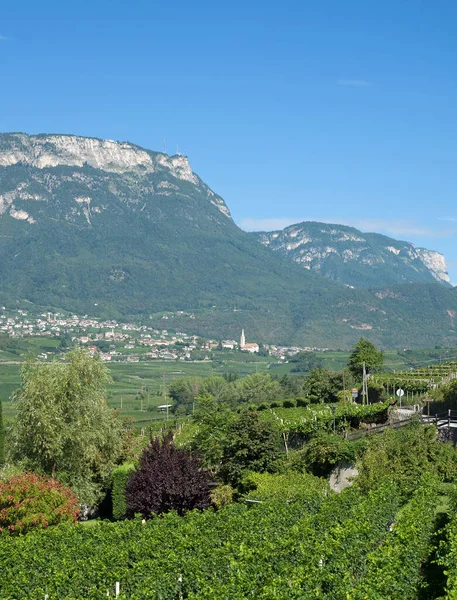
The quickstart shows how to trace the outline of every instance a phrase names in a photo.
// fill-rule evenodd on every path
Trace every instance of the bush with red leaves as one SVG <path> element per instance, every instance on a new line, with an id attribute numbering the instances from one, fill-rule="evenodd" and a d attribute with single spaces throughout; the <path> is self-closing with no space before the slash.
<path id="1" fill-rule="evenodd" d="M 212 503 L 209 496 L 211 476 L 207 471 L 201 469 L 201 460 L 183 449 L 179 449 L 174 446 L 171 432 L 162 440 L 158 438 L 152 439 L 143 452 L 138 468 L 130 475 L 126 488 L 127 516 L 132 517 L 139 512 L 145 518 L 149 518 L 153 514 L 159 514 L 174 510 L 180 515 L 189 510 L 206 508 Z"/>
<path id="2" fill-rule="evenodd" d="M 0 533 L 21 534 L 37 528 L 43 528 L 65 522 L 76 522 L 79 510 L 78 500 L 74 492 L 57 481 L 44 476 L 38 476 L 32 473 L 26 473 L 11 477 L 7 482 L 0 482 Z"/>

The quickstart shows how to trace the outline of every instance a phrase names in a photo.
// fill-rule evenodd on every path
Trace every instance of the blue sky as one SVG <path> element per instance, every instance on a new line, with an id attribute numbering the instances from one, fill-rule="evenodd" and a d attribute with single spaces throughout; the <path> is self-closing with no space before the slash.
<path id="1" fill-rule="evenodd" d="M 0 131 L 61 132 L 132 141 L 148 148 L 175 153 L 177 148 L 189 156 L 193 169 L 226 200 L 237 223 L 245 229 L 275 228 L 306 219 L 351 224 L 365 231 L 376 231 L 445 253 L 453 281 L 457 284 L 457 152 L 457 2 L 448 0 L 345 0 L 261 2 L 115 2 L 82 0 L 77 3 L 23 1 L 3 7 L 0 22 Z"/>

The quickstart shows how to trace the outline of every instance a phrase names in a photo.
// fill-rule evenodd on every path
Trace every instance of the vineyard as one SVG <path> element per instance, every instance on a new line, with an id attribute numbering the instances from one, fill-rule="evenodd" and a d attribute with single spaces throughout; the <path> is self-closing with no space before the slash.
<path id="1" fill-rule="evenodd" d="M 409 394 L 421 395 L 431 390 L 444 383 L 448 382 L 457 376 L 457 361 L 442 363 L 413 370 L 384 373 L 374 375 L 369 379 L 376 385 L 382 385 L 388 394 L 394 395 L 396 391 L 400 388 Z"/>
<path id="2" fill-rule="evenodd" d="M 183 518 L 171 513 L 143 524 L 140 520 L 98 524 L 94 527 L 66 526 L 17 538 L 0 537 L 1 593 L 2 600 L 29 599 L 101 599 L 114 594 L 115 584 L 119 581 L 122 598 L 173 600 L 179 598 L 198 600 L 257 598 L 262 599 L 386 598 L 403 599 L 413 597 L 421 582 L 421 563 L 428 554 L 434 523 L 434 509 L 437 499 L 437 482 L 432 478 L 423 478 L 410 500 L 403 504 L 399 488 L 387 481 L 365 495 L 354 486 L 339 494 L 315 492 L 314 501 L 288 503 L 277 499 L 250 506 L 241 502 L 218 511 L 190 512 Z"/>
<path id="3" fill-rule="evenodd" d="M 330 600 L 457 600 L 457 488 L 457 453 L 450 421 L 446 429 L 426 424 L 418 415 L 396 422 L 391 398 L 365 405 L 351 402 L 342 394 L 337 402 L 308 403 L 302 394 L 293 399 L 263 401 L 258 405 L 240 402 L 232 408 L 224 397 L 202 396 L 183 420 L 147 445 L 131 428 L 123 430 L 123 446 L 100 498 L 98 518 L 75 524 L 81 501 L 70 491 L 80 483 L 76 477 L 61 484 L 51 476 L 24 473 L 17 477 L 7 464 L 0 485 L 0 540 L 0 600 L 96 600 L 112 596 L 121 600 Z M 377 376 L 384 385 L 406 387 L 406 375 L 439 387 L 432 395 L 437 403 L 454 401 L 456 362 L 417 371 Z M 85 362 L 85 355 L 75 354 L 71 360 Z M 77 385 L 79 403 L 87 399 Z M 95 395 L 86 394 L 92 407 Z M 73 388 L 66 386 L 66 400 Z M 30 413 L 21 409 L 18 417 Z"/>

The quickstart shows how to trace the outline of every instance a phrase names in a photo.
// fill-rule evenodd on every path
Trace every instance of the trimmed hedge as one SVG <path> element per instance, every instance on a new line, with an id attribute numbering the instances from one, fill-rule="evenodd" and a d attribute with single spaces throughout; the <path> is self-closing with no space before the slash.
<path id="1" fill-rule="evenodd" d="M 0 398 L 0 466 L 4 463 L 5 455 L 5 433 L 3 424 L 2 409 L 2 402 Z"/>
<path id="2" fill-rule="evenodd" d="M 115 468 L 112 474 L 112 512 L 114 520 L 119 520 L 125 518 L 127 510 L 127 504 L 125 492 L 126 491 L 126 487 L 130 474 L 135 469 L 133 463 L 125 463 Z"/>

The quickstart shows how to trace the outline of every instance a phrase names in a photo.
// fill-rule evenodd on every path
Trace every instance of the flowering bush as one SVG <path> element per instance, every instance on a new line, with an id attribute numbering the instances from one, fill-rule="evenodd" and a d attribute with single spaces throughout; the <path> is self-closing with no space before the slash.
<path id="1" fill-rule="evenodd" d="M 0 482 L 0 533 L 18 534 L 27 532 L 32 529 L 39 528 L 44 528 L 64 522 L 75 522 L 78 515 L 78 500 L 74 492 L 54 479 L 49 479 L 45 476 L 38 476 L 32 473 L 25 473 L 11 477 L 7 482 Z"/>

